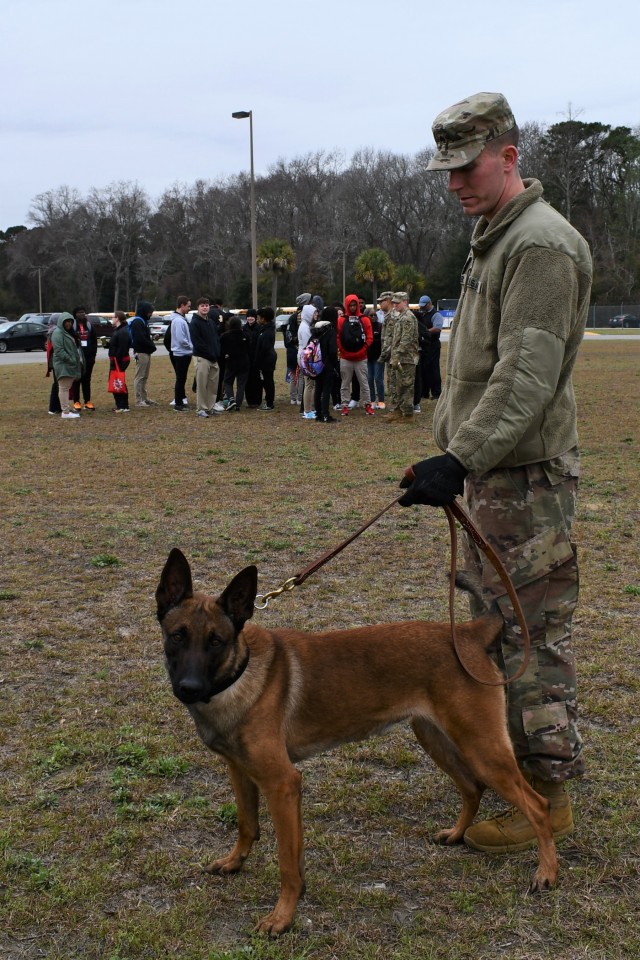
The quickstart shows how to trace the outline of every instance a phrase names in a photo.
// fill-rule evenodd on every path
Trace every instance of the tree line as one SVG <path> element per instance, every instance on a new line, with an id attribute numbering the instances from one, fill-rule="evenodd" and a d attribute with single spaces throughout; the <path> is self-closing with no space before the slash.
<path id="1" fill-rule="evenodd" d="M 16 314 L 37 308 L 39 286 L 45 311 L 83 304 L 94 310 L 131 309 L 140 297 L 169 308 L 178 293 L 219 295 L 230 306 L 248 306 L 251 298 L 250 194 L 248 173 L 218 179 L 170 186 L 155 200 L 137 183 L 119 182 L 81 194 L 67 185 L 34 197 L 27 223 L 0 232 L 0 314 Z M 447 190 L 446 176 L 427 172 L 431 149 L 409 156 L 382 150 L 361 149 L 348 160 L 340 152 L 323 150 L 277 163 L 255 181 L 260 301 L 291 304 L 299 291 L 311 290 L 330 300 L 342 298 L 343 287 L 371 299 L 380 283 L 441 297 L 458 297 L 460 271 L 473 225 Z M 588 239 L 594 259 L 593 303 L 640 300 L 640 131 L 570 118 L 548 127 L 528 122 L 521 129 L 521 173 L 542 180 L 546 197 Z"/>

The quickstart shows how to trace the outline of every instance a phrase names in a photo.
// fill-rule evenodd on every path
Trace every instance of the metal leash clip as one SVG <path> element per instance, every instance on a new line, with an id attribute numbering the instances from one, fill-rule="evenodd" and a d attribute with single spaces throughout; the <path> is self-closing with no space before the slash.
<path id="1" fill-rule="evenodd" d="M 292 590 L 298 584 L 298 576 L 294 576 L 285 581 L 281 586 L 264 594 L 257 594 L 254 603 L 255 609 L 266 609 L 270 600 L 285 592 Z"/>

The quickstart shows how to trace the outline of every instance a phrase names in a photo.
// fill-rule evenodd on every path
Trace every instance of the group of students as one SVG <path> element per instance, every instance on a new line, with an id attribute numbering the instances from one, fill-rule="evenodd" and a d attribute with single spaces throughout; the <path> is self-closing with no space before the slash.
<path id="1" fill-rule="evenodd" d="M 299 404 L 303 418 L 323 423 L 335 422 L 333 409 L 346 416 L 359 405 L 367 416 L 385 408 L 385 366 L 390 362 L 384 347 L 385 333 L 390 334 L 393 311 L 381 295 L 377 309 L 368 309 L 364 300 L 352 293 L 344 301 L 325 307 L 321 297 L 301 293 L 284 334 L 291 404 Z M 173 410 L 179 413 L 188 411 L 187 384 L 192 360 L 196 360 L 192 388 L 196 396 L 196 415 L 201 418 L 240 410 L 244 405 L 267 412 L 275 408 L 275 312 L 269 307 L 248 311 L 244 318 L 223 311 L 221 302 L 200 297 L 193 312 L 188 296 L 179 296 L 168 323 L 164 339 L 175 374 Z M 50 330 L 48 345 L 48 372 L 54 376 L 49 413 L 60 413 L 64 419 L 78 419 L 82 410 L 95 411 L 91 398 L 91 377 L 97 353 L 97 337 L 84 307 L 78 307 L 70 314 L 58 314 Z M 113 395 L 115 414 L 130 412 L 127 376 L 132 350 L 135 361 L 135 405 L 142 408 L 158 405 L 146 394 L 152 355 L 157 349 L 149 328 L 154 304 L 140 300 L 133 318 L 117 310 L 112 319 L 114 330 L 109 345 L 109 389 Z M 422 297 L 416 322 L 414 403 L 418 413 L 421 396 L 439 396 L 439 355 L 433 373 L 433 349 L 428 353 L 423 344 L 429 340 L 439 348 L 439 330 L 420 338 L 417 331 L 433 323 L 425 318 L 436 311 L 428 297 Z M 392 388 L 393 377 L 389 363 L 388 386 L 391 390 L 391 415 L 398 404 Z M 423 376 L 424 361 L 431 363 L 431 374 Z"/>
<path id="2" fill-rule="evenodd" d="M 239 316 L 223 312 L 221 303 L 202 296 L 197 302 L 196 310 L 191 312 L 191 299 L 184 295 L 177 298 L 175 309 L 169 317 L 164 340 L 175 374 L 174 397 L 170 404 L 175 412 L 182 413 L 188 410 L 187 386 L 192 360 L 196 362 L 192 388 L 196 395 L 196 415 L 202 419 L 226 412 L 238 411 L 245 405 L 264 411 L 274 410 L 275 392 L 274 376 L 277 359 L 275 347 L 275 313 L 270 307 L 247 311 L 244 323 Z M 149 332 L 149 321 L 153 308 L 152 304 L 144 301 L 137 304 L 136 314 L 130 323 L 131 340 L 137 364 L 135 383 L 136 406 L 147 407 L 156 403 L 148 398 L 146 389 L 150 366 L 150 355 L 157 350 Z"/>
<path id="3" fill-rule="evenodd" d="M 303 293 L 296 300 L 297 307 L 284 333 L 287 356 L 287 378 L 290 384 L 290 403 L 301 405 L 301 413 L 305 419 L 323 423 L 336 422 L 332 409 L 345 417 L 359 405 L 369 417 L 389 404 L 390 410 L 385 416 L 392 422 L 398 418 L 397 411 L 401 400 L 395 387 L 397 378 L 390 372 L 396 363 L 394 328 L 403 305 L 410 321 L 408 359 L 411 375 L 411 411 L 420 412 L 420 399 L 431 395 L 436 399 L 440 394 L 439 341 L 442 319 L 427 295 L 421 298 L 417 317 L 408 310 L 407 295 L 387 292 L 378 298 L 377 309 L 367 308 L 364 300 L 354 294 L 347 295 L 344 304 L 340 302 L 325 307 L 321 297 Z M 388 401 L 385 400 L 385 369 L 388 365 Z"/>

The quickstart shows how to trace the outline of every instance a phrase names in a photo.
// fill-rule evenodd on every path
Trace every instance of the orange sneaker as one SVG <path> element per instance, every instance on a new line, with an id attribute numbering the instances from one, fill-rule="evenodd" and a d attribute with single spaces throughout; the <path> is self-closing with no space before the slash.
<path id="1" fill-rule="evenodd" d="M 93 403 L 87 401 L 84 405 L 84 409 L 87 410 L 91 411 L 95 411 L 95 407 Z"/>
<path id="2" fill-rule="evenodd" d="M 82 406 L 80 402 L 79 401 L 75 401 L 77 402 L 74 402 L 73 406 L 76 411 L 78 411 L 82 409 Z"/>

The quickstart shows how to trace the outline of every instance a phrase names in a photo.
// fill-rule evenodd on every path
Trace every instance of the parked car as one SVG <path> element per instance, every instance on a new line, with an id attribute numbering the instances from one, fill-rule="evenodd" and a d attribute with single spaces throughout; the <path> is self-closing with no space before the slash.
<path id="1" fill-rule="evenodd" d="M 152 339 L 158 341 L 163 339 L 169 325 L 169 316 L 153 319 L 149 323 L 149 327 Z"/>
<path id="2" fill-rule="evenodd" d="M 620 327 L 625 328 L 640 328 L 640 318 L 634 315 L 626 314 L 622 314 L 610 318 L 609 323 L 610 328 Z"/>
<path id="3" fill-rule="evenodd" d="M 114 328 L 111 320 L 98 314 L 88 314 L 88 318 L 92 325 L 96 333 L 98 343 L 104 347 L 108 346 L 108 344 L 114 331 Z"/>
<path id="4" fill-rule="evenodd" d="M 4 353 L 10 350 L 23 350 L 29 352 L 33 350 L 46 348 L 46 327 L 42 323 L 14 321 L 0 324 L 0 353 Z"/>
<path id="5" fill-rule="evenodd" d="M 37 322 L 46 327 L 50 321 L 51 313 L 25 313 L 20 316 L 17 322 Z"/>

